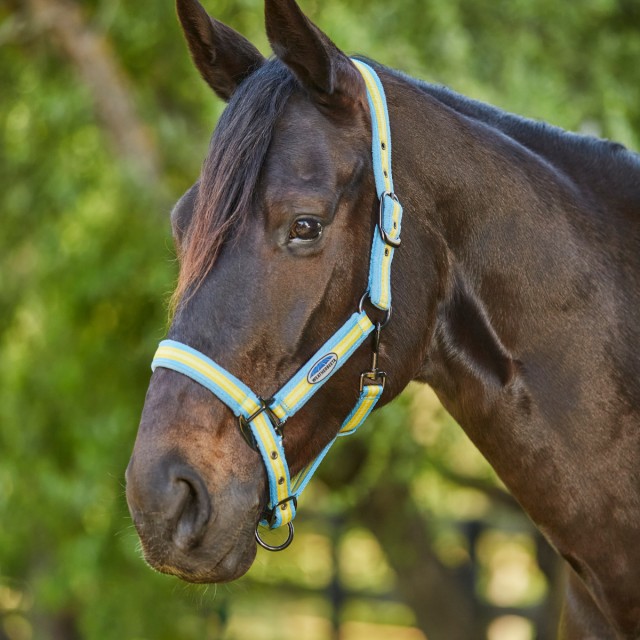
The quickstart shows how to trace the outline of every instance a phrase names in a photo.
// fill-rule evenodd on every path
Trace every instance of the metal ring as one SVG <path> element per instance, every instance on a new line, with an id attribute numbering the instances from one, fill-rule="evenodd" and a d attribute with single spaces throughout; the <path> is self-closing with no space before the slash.
<path id="1" fill-rule="evenodd" d="M 362 314 L 364 303 L 364 302 L 368 294 L 368 290 L 369 289 L 365 290 L 359 302 L 358 307 L 358 312 Z"/>
<path id="2" fill-rule="evenodd" d="M 286 549 L 290 545 L 293 540 L 294 536 L 294 527 L 292 522 L 287 523 L 288 529 L 288 536 L 284 543 L 278 546 L 270 545 L 263 540 L 260 536 L 259 531 L 259 525 L 256 526 L 255 533 L 255 538 L 258 544 L 265 549 L 269 551 L 274 552 L 280 551 Z"/>
<path id="3" fill-rule="evenodd" d="M 383 329 L 389 322 L 391 318 L 392 312 L 392 306 L 389 306 L 389 307 L 386 311 L 385 317 L 382 323 L 378 323 L 380 324 L 380 329 Z"/>
<path id="4" fill-rule="evenodd" d="M 392 312 L 392 307 L 390 306 L 385 312 L 384 320 L 380 323 L 377 323 L 380 325 L 380 329 L 384 328 L 389 322 L 391 318 Z M 358 312 L 362 313 L 364 309 L 364 304 L 365 300 L 369 294 L 369 290 L 365 290 L 359 302 L 358 307 Z"/>

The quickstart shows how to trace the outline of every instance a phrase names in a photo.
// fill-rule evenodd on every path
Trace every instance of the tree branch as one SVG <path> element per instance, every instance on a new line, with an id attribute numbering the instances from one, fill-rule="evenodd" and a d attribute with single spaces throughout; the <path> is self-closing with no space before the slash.
<path id="1" fill-rule="evenodd" d="M 144 124 L 137 115 L 130 84 L 113 51 L 107 38 L 90 27 L 82 10 L 73 0 L 27 0 L 27 6 L 33 22 L 37 28 L 49 34 L 52 40 L 73 65 L 82 81 L 92 94 L 96 114 L 102 122 L 115 150 L 127 163 L 138 179 L 157 189 L 160 174 L 158 157 L 153 141 Z"/>
<path id="2" fill-rule="evenodd" d="M 485 494 L 495 503 L 501 505 L 518 512 L 522 512 L 522 508 L 512 495 L 498 486 L 484 480 L 460 474 L 436 459 L 429 457 L 429 464 L 434 467 L 440 476 L 452 483 L 464 488 L 473 489 Z"/>

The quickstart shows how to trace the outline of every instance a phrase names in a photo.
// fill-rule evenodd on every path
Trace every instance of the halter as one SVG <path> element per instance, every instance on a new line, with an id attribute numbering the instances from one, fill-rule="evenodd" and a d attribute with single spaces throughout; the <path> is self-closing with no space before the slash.
<path id="1" fill-rule="evenodd" d="M 391 264 L 394 252 L 400 245 L 402 208 L 394 193 L 391 169 L 391 140 L 386 97 L 378 75 L 370 66 L 358 60 L 352 60 L 365 80 L 372 123 L 372 152 L 376 191 L 380 201 L 377 227 L 372 244 L 368 285 L 355 313 L 274 396 L 266 400 L 257 395 L 246 385 L 205 355 L 181 342 L 166 339 L 160 343 L 152 363 L 152 370 L 161 367 L 179 372 L 204 386 L 229 407 L 238 419 L 241 432 L 249 444 L 261 454 L 266 470 L 269 488 L 269 503 L 258 524 L 272 529 L 288 524 L 288 539 L 280 546 L 271 546 L 262 540 L 256 526 L 256 539 L 261 546 L 272 551 L 284 549 L 291 543 L 294 533 L 292 521 L 296 514 L 297 500 L 325 456 L 338 437 L 353 434 L 372 411 L 384 390 L 386 374 L 378 368 L 380 334 L 391 317 Z M 336 437 L 292 481 L 283 446 L 283 426 L 337 371 L 373 331 L 371 368 L 360 375 L 358 402 L 342 424 Z M 363 308 L 367 296 L 374 307 L 386 312 L 384 322 L 374 324 Z"/>

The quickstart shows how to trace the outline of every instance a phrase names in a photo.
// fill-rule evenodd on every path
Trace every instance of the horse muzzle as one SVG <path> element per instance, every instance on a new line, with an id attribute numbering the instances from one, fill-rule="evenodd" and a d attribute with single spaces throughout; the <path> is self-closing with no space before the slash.
<path id="1" fill-rule="evenodd" d="M 259 514 L 259 492 L 246 486 L 234 485 L 233 480 L 224 488 L 218 488 L 213 494 L 202 475 L 177 454 L 171 453 L 147 463 L 146 459 L 134 452 L 126 472 L 128 506 L 141 542 L 145 559 L 151 567 L 163 573 L 175 575 L 186 581 L 201 583 L 215 583 L 231 581 L 243 575 L 251 566 L 256 554 L 254 531 Z"/>

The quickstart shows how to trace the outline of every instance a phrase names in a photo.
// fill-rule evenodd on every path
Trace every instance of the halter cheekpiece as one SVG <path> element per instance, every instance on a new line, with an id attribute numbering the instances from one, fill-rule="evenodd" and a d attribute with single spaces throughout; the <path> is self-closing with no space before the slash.
<path id="1" fill-rule="evenodd" d="M 161 341 L 153 359 L 152 368 L 162 367 L 182 373 L 205 387 L 230 408 L 238 418 L 241 431 L 248 443 L 260 453 L 266 469 L 269 487 L 269 502 L 259 524 L 272 529 L 288 524 L 288 539 L 280 546 L 272 546 L 263 541 L 256 526 L 256 539 L 266 550 L 277 551 L 285 548 L 292 542 L 294 531 L 292 521 L 296 513 L 298 498 L 337 437 L 353 434 L 373 409 L 384 390 L 386 373 L 378 369 L 378 353 L 381 332 L 391 317 L 391 264 L 394 252 L 400 245 L 402 208 L 394 192 L 391 169 L 391 140 L 386 97 L 378 75 L 370 66 L 358 60 L 352 60 L 365 80 L 372 123 L 372 153 L 376 189 L 380 202 L 379 217 L 372 244 L 368 285 L 356 312 L 275 395 L 264 400 L 242 382 L 202 353 L 180 342 L 169 340 Z M 287 419 L 294 415 L 346 361 L 373 331 L 371 369 L 361 373 L 357 403 L 342 425 L 337 435 L 306 468 L 291 480 L 283 446 L 283 427 Z M 373 305 L 386 313 L 384 321 L 374 325 L 363 307 L 366 297 Z"/>

